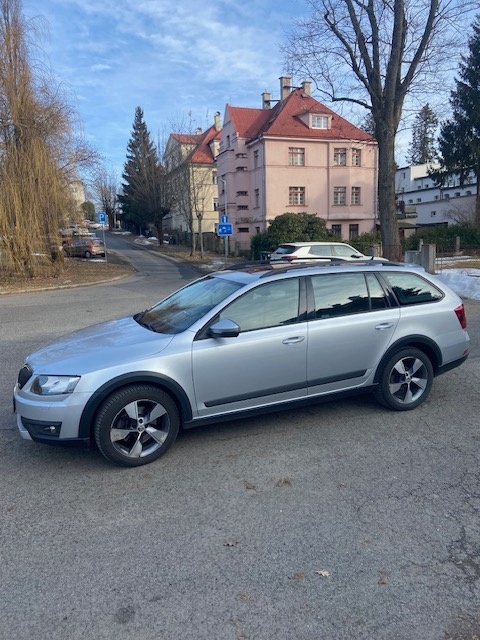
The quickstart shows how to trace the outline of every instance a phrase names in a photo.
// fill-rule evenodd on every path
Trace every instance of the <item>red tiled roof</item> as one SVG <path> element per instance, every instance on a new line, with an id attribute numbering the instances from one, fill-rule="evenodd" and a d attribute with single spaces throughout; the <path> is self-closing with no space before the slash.
<path id="1" fill-rule="evenodd" d="M 355 140 L 369 142 L 374 142 L 375 138 L 340 116 L 324 105 L 305 93 L 302 89 L 294 89 L 286 99 L 278 103 L 270 110 L 227 106 L 235 129 L 241 138 L 253 139 L 261 135 L 265 136 L 319 139 L 344 140 Z M 331 127 L 327 129 L 311 129 L 298 117 L 306 113 L 310 113 L 331 116 Z"/>
<path id="2" fill-rule="evenodd" d="M 198 134 L 192 134 L 172 133 L 171 136 L 181 144 L 188 145 L 192 145 L 194 148 L 191 154 L 190 161 L 194 163 L 205 164 L 213 164 L 214 158 L 210 146 L 211 141 L 215 139 L 220 140 L 221 132 L 216 130 L 213 124 L 209 129 L 202 133 Z"/>

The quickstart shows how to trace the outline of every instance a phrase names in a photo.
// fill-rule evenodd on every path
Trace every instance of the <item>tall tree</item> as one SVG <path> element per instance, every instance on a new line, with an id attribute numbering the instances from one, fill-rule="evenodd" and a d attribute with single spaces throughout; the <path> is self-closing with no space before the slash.
<path id="1" fill-rule="evenodd" d="M 117 198 L 121 204 L 125 223 L 135 227 L 141 232 L 150 222 L 161 228 L 161 221 L 166 213 L 161 202 L 162 179 L 163 171 L 158 158 L 157 151 L 144 120 L 144 115 L 141 107 L 136 107 L 132 133 L 127 149 L 127 161 L 124 166 L 122 192 Z"/>
<path id="2" fill-rule="evenodd" d="M 430 163 L 434 162 L 437 158 L 436 141 L 436 132 L 438 125 L 438 119 L 435 113 L 427 102 L 416 116 L 412 130 L 412 138 L 407 157 L 409 163 L 414 165 Z"/>
<path id="3" fill-rule="evenodd" d="M 58 269 L 64 255 L 58 249 L 60 243 L 58 233 L 63 221 L 76 213 L 76 206 L 73 200 L 69 182 L 77 178 L 78 162 L 89 161 L 88 149 L 75 135 L 74 114 L 56 83 L 44 73 L 45 67 L 37 63 L 34 56 L 36 49 L 34 22 L 26 21 L 22 13 L 20 0 L 0 0 L 0 139 L 0 254 L 3 269 L 33 277 L 42 268 L 38 256 L 49 252 L 53 261 L 47 268 Z"/>
<path id="4" fill-rule="evenodd" d="M 448 65 L 459 43 L 460 19 L 464 13 L 478 6 L 477 2 L 457 0 L 331 0 L 306 0 L 311 8 L 311 17 L 297 22 L 285 52 L 293 71 L 305 73 L 313 79 L 320 94 L 332 102 L 341 101 L 363 106 L 370 111 L 375 124 L 374 133 L 378 143 L 378 205 L 384 254 L 390 258 L 402 259 L 395 200 L 395 139 L 407 94 L 438 80 L 436 73 L 443 64 Z"/>
<path id="5" fill-rule="evenodd" d="M 440 170 L 431 174 L 438 184 L 443 184 L 451 176 L 457 176 L 462 186 L 472 179 L 476 180 L 477 188 L 474 218 L 475 225 L 480 227 L 480 75 L 480 16 L 478 16 L 472 26 L 473 33 L 468 42 L 469 53 L 461 58 L 459 74 L 460 78 L 455 80 L 456 88 L 451 94 L 452 118 L 446 121 L 441 127 L 439 141 L 440 162 L 441 166 Z"/>

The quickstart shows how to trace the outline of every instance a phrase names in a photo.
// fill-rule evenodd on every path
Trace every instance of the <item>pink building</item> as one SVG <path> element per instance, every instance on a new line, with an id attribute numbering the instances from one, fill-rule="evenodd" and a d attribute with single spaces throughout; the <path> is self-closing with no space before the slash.
<path id="1" fill-rule="evenodd" d="M 310 82 L 303 82 L 301 88 L 292 88 L 288 76 L 280 79 L 281 98 L 272 109 L 270 93 L 263 93 L 263 109 L 235 107 L 227 104 L 217 160 L 220 214 L 226 214 L 233 226 L 233 242 L 248 245 L 251 236 L 267 229 L 269 221 L 286 212 L 305 212 L 317 214 L 342 239 L 351 239 L 361 233 L 371 231 L 375 228 L 376 210 L 377 145 L 374 137 L 356 127 L 310 96 Z"/>

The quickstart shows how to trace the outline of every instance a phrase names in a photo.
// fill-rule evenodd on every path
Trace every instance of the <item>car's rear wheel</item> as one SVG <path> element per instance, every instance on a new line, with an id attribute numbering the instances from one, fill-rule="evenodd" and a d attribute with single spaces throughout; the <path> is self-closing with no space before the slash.
<path id="1" fill-rule="evenodd" d="M 130 386 L 113 393 L 102 403 L 96 416 L 93 429 L 96 443 L 102 454 L 110 461 L 118 465 L 133 467 L 150 463 L 166 453 L 177 437 L 180 421 L 178 409 L 173 399 L 165 392 L 153 386 L 140 384 Z"/>
<path id="2" fill-rule="evenodd" d="M 375 394 L 378 401 L 385 406 L 395 410 L 404 411 L 414 409 L 426 400 L 430 392 L 434 375 L 433 368 L 430 360 L 424 352 L 416 348 L 411 347 L 400 350 L 393 354 L 383 367 L 380 374 L 379 383 Z"/>

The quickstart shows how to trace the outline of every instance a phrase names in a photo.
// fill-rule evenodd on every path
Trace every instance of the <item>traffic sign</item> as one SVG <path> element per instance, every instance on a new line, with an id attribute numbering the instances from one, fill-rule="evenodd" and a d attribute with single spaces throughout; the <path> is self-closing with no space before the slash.
<path id="1" fill-rule="evenodd" d="M 217 227 L 217 235 L 220 236 L 229 236 L 233 234 L 233 225 L 230 223 L 223 223 L 225 224 L 220 223 Z"/>
<path id="2" fill-rule="evenodd" d="M 221 224 L 228 224 L 229 222 L 229 220 L 228 215 L 222 215 L 220 220 Z"/>
<path id="3" fill-rule="evenodd" d="M 106 213 L 104 212 L 98 212 L 97 215 L 97 220 L 99 224 L 101 224 L 105 225 L 106 223 Z"/>

